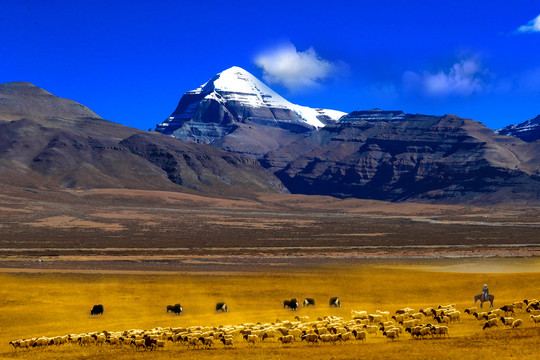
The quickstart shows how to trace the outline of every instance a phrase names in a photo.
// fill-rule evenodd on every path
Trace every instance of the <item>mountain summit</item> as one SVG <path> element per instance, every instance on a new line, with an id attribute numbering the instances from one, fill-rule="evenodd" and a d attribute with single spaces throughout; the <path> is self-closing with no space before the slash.
<path id="1" fill-rule="evenodd" d="M 244 69 L 234 66 L 216 75 L 197 89 L 185 93 L 172 115 L 156 127 L 156 131 L 192 142 L 211 144 L 232 151 L 258 156 L 291 142 L 301 134 L 324 127 L 327 123 L 334 123 L 346 113 L 334 110 L 316 109 L 293 104 L 285 99 Z"/>

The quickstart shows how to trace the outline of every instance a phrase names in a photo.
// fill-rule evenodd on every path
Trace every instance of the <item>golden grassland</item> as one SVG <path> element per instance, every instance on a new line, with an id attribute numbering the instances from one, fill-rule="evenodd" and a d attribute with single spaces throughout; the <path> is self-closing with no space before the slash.
<path id="1" fill-rule="evenodd" d="M 475 304 L 472 299 L 486 282 L 496 297 L 495 307 L 521 299 L 540 297 L 539 272 L 516 273 L 467 273 L 430 271 L 371 264 L 367 265 L 320 267 L 301 269 L 278 269 L 273 272 L 159 275 L 118 274 L 41 273 L 0 274 L 0 359 L 56 359 L 60 358 L 93 359 L 165 359 L 169 358 L 210 359 L 336 359 L 380 358 L 475 359 L 539 359 L 540 326 L 534 327 L 528 313 L 517 313 L 515 318 L 523 318 L 524 328 L 482 330 L 483 323 L 463 313 L 461 323 L 450 324 L 450 339 L 412 340 L 407 332 L 397 341 L 391 342 L 381 335 L 370 335 L 365 343 L 349 342 L 343 344 L 309 346 L 301 341 L 281 348 L 277 341 L 261 343 L 250 349 L 243 340 L 237 340 L 234 349 L 224 349 L 219 342 L 210 350 L 195 350 L 169 343 L 160 351 L 140 351 L 127 347 L 121 348 L 69 345 L 41 349 L 15 350 L 8 344 L 10 340 L 43 336 L 52 336 L 108 330 L 113 331 L 199 325 L 206 326 L 232 325 L 248 322 L 272 322 L 277 320 L 293 320 L 295 315 L 308 316 L 312 319 L 328 315 L 341 316 L 348 320 L 351 310 L 392 311 L 404 307 L 420 308 L 454 303 L 460 311 Z M 296 312 L 282 308 L 283 299 L 313 297 L 318 302 L 314 308 L 301 308 Z M 185 312 L 179 316 L 166 313 L 166 305 L 180 302 Z M 106 312 L 101 316 L 89 316 L 92 304 L 103 304 Z M 230 313 L 215 313 L 214 306 L 217 301 L 227 301 Z M 337 309 L 328 307 L 328 298 L 339 295 L 343 306 Z"/>

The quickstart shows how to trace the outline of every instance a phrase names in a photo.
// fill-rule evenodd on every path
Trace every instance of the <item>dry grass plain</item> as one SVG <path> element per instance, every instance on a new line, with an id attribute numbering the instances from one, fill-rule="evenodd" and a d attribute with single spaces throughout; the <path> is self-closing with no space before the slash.
<path id="1" fill-rule="evenodd" d="M 498 305 L 527 298 L 540 298 L 540 210 L 523 205 L 492 208 L 454 205 L 396 204 L 365 200 L 293 195 L 259 194 L 249 199 L 221 199 L 162 191 L 108 189 L 81 191 L 54 191 L 47 189 L 19 189 L 0 184 L 0 359 L 161 359 L 178 358 L 201 359 L 354 359 L 362 358 L 447 359 L 536 359 L 540 341 L 540 325 L 534 328 L 528 314 L 518 314 L 524 321 L 524 328 L 481 331 L 483 324 L 466 315 L 460 323 L 450 325 L 450 339 L 411 340 L 408 333 L 392 343 L 380 334 L 369 336 L 366 342 L 347 342 L 342 344 L 308 346 L 300 341 L 282 348 L 277 341 L 259 343 L 251 349 L 243 340 L 237 340 L 233 349 L 223 349 L 220 342 L 210 350 L 194 350 L 168 343 L 161 351 L 140 351 L 127 347 L 122 348 L 69 345 L 17 351 L 7 343 L 22 338 L 161 327 L 234 325 L 247 322 L 272 322 L 307 315 L 312 319 L 332 315 L 350 319 L 350 310 L 394 310 L 408 306 L 416 309 L 454 302 L 460 310 L 473 305 L 472 297 L 488 282 Z M 296 313 L 282 308 L 283 299 L 313 297 L 318 302 L 315 308 L 302 308 Z M 166 313 L 164 306 L 180 302 L 185 312 L 179 316 Z M 224 314 L 214 312 L 216 301 L 226 301 L 232 311 Z M 93 304 L 104 304 L 104 316 L 90 317 L 89 311 Z M 327 303 L 330 296 L 339 296 L 344 306 L 340 309 L 330 308 Z"/>
<path id="2" fill-rule="evenodd" d="M 450 324 L 450 339 L 411 340 L 409 334 L 402 335 L 399 341 L 390 341 L 381 335 L 369 335 L 365 343 L 353 341 L 341 344 L 309 346 L 302 341 L 281 348 L 277 341 L 258 343 L 251 349 L 243 340 L 236 340 L 234 348 L 224 349 L 220 342 L 209 350 L 195 350 L 169 343 L 160 351 L 138 351 L 131 347 L 91 346 L 66 345 L 42 349 L 16 350 L 7 344 L 14 339 L 108 330 L 115 331 L 139 328 L 234 325 L 247 322 L 262 323 L 294 319 L 295 315 L 308 316 L 312 319 L 328 315 L 340 316 L 350 320 L 350 310 L 385 310 L 393 312 L 406 306 L 416 309 L 454 302 L 460 311 L 473 305 L 472 298 L 486 281 L 496 298 L 495 307 L 517 300 L 540 297 L 540 262 L 534 258 L 492 259 L 481 270 L 492 268 L 493 272 L 467 272 L 476 268 L 475 263 L 445 260 L 444 265 L 438 260 L 425 261 L 418 268 L 397 260 L 386 263 L 369 263 L 353 265 L 339 264 L 298 268 L 279 267 L 272 271 L 173 274 L 167 273 L 140 274 L 124 273 L 0 273 L 0 359 L 57 359 L 61 358 L 86 359 L 161 359 L 178 358 L 201 359 L 384 359 L 392 358 L 463 359 L 537 359 L 540 342 L 540 326 L 534 327 L 528 313 L 519 313 L 514 317 L 524 319 L 524 328 L 508 329 L 501 325 L 498 329 L 482 331 L 482 323 L 464 313 L 460 323 Z M 296 313 L 282 308 L 282 300 L 293 298 L 314 297 L 318 303 L 312 308 L 300 308 Z M 184 313 L 179 316 L 166 313 L 164 306 L 178 302 L 184 307 Z M 212 309 L 217 301 L 227 301 L 230 313 L 217 313 Z M 89 316 L 92 304 L 105 304 L 104 316 Z M 338 295 L 343 305 L 337 309 L 328 307 L 328 298 Z"/>

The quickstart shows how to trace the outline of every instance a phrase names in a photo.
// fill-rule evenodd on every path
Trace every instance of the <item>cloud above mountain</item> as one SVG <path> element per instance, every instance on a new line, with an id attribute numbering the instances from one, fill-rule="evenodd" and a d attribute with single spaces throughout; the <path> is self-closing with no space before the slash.
<path id="1" fill-rule="evenodd" d="M 255 64 L 263 70 L 263 79 L 270 84 L 281 84 L 291 91 L 298 92 L 320 87 L 323 81 L 334 76 L 341 74 L 346 66 L 340 62 L 334 62 L 324 59 L 318 55 L 313 47 L 311 47 L 304 51 L 298 51 L 294 44 L 290 42 L 286 42 L 265 51 L 255 57 Z"/>
<path id="2" fill-rule="evenodd" d="M 436 97 L 457 96 L 466 96 L 483 91 L 485 87 L 484 78 L 486 71 L 476 59 L 466 59 L 455 63 L 449 69 L 444 69 L 434 73 L 426 71 L 420 73 L 412 71 L 408 71 L 403 74 L 403 84 L 405 89 L 410 92 L 420 92 L 428 96 Z"/>
<path id="3" fill-rule="evenodd" d="M 526 24 L 519 27 L 517 30 L 518 33 L 529 33 L 540 32 L 540 15 L 537 16 L 537 17 L 530 21 Z"/>

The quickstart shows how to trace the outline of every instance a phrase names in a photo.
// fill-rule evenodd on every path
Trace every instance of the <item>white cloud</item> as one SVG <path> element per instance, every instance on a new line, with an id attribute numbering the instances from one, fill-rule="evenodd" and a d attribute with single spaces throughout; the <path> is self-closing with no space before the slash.
<path id="1" fill-rule="evenodd" d="M 485 85 L 483 81 L 483 76 L 485 72 L 477 61 L 473 59 L 467 59 L 454 64 L 451 68 L 444 71 L 440 71 L 436 73 L 424 72 L 420 74 L 412 71 L 405 72 L 403 76 L 403 81 L 405 88 L 410 91 L 420 91 L 429 96 L 440 97 L 448 96 L 452 95 L 465 96 L 480 92 L 484 89 Z"/>
<path id="2" fill-rule="evenodd" d="M 312 47 L 304 51 L 298 51 L 292 43 L 288 42 L 272 49 L 266 51 L 255 57 L 255 64 L 263 70 L 263 79 L 271 84 L 281 84 L 292 91 L 300 91 L 319 87 L 322 81 L 330 77 L 338 74 L 344 66 L 344 64 L 331 62 L 320 57 Z"/>
<path id="3" fill-rule="evenodd" d="M 537 17 L 529 22 L 525 25 L 520 26 L 517 30 L 517 32 L 522 33 L 527 33 L 540 32 L 540 15 L 537 16 Z"/>

